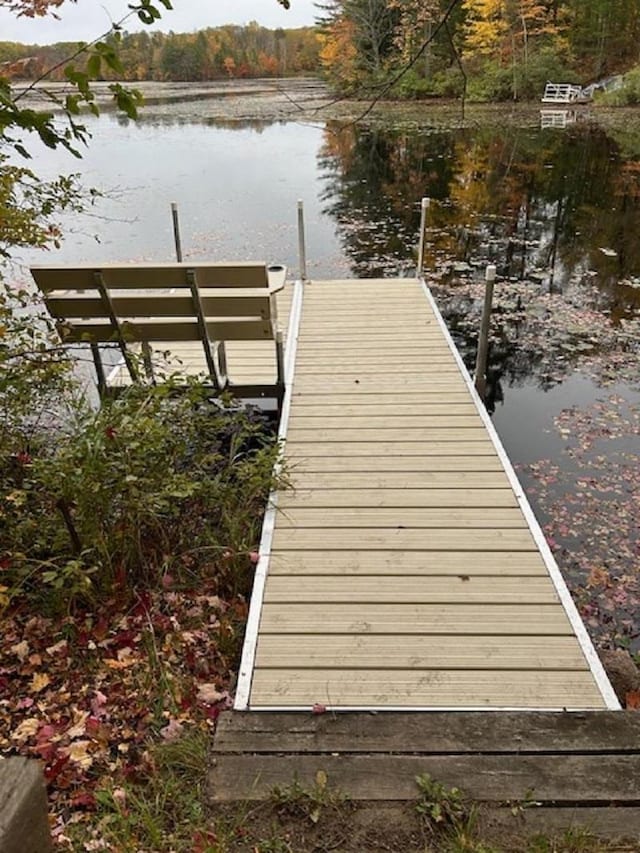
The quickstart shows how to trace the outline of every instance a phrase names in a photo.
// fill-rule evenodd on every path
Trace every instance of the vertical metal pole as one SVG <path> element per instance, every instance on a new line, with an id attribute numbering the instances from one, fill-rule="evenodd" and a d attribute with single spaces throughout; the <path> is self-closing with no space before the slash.
<path id="1" fill-rule="evenodd" d="M 427 220 L 427 215 L 430 204 L 430 200 L 427 196 L 421 199 L 421 215 L 419 239 L 418 257 L 417 264 L 417 277 L 421 279 L 423 273 L 425 242 L 425 236 Z"/>
<path id="2" fill-rule="evenodd" d="M 306 250 L 305 239 L 304 209 L 303 200 L 298 200 L 297 206 L 298 214 L 298 229 L 299 251 L 299 260 L 300 278 L 303 282 L 307 280 Z"/>
<path id="3" fill-rule="evenodd" d="M 496 274 L 496 269 L 495 265 L 488 265 L 485 274 L 485 295 L 478 346 L 474 380 L 476 389 L 479 395 L 484 399 L 486 388 L 486 378 L 489 332 L 494 285 Z"/>
<path id="4" fill-rule="evenodd" d="M 176 202 L 171 202 L 171 208 L 176 255 L 177 261 L 182 264 L 183 259 L 179 224 L 178 207 Z"/>

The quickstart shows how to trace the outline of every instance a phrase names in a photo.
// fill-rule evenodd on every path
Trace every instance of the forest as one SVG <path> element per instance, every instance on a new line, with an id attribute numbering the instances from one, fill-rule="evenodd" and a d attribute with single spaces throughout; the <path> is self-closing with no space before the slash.
<path id="1" fill-rule="evenodd" d="M 99 78 L 136 82 L 145 80 L 166 81 L 205 81 L 228 78 L 265 77 L 317 73 L 320 47 L 315 29 L 311 27 L 291 30 L 268 30 L 254 22 L 244 26 L 229 25 L 187 33 L 138 32 L 132 33 L 113 32 L 105 40 L 105 45 L 117 48 L 120 68 L 109 68 L 104 63 Z M 47 79 L 65 80 L 66 59 L 74 54 L 78 47 L 76 43 L 63 42 L 48 46 L 18 44 L 13 42 L 0 42 L 0 75 L 20 79 L 33 79 L 51 67 L 56 69 Z M 82 65 L 80 58 L 75 66 Z"/>
<path id="2" fill-rule="evenodd" d="M 203 81 L 231 78 L 321 74 L 339 94 L 368 94 L 384 89 L 384 94 L 394 98 L 465 97 L 478 101 L 538 99 L 546 81 L 570 81 L 583 85 L 630 70 L 640 59 L 640 5 L 634 0 L 475 0 L 319 0 L 315 27 L 269 30 L 254 22 L 244 26 L 228 25 L 192 33 L 114 32 L 105 41 L 117 43 L 120 68 L 102 68 L 103 79 L 178 81 Z M 65 59 L 77 50 L 76 44 L 61 43 L 45 47 L 0 41 L 0 74 L 5 77 L 31 79 L 54 66 L 53 79 L 65 79 Z"/>
<path id="3" fill-rule="evenodd" d="M 639 60 L 640 6 L 635 0 L 500 0 L 325 0 L 320 11 L 321 62 L 330 82 L 342 91 L 354 91 L 364 86 L 392 86 L 390 93 L 400 97 L 460 96 L 464 93 L 474 100 L 538 99 L 548 79 L 586 84 L 627 70 Z"/>

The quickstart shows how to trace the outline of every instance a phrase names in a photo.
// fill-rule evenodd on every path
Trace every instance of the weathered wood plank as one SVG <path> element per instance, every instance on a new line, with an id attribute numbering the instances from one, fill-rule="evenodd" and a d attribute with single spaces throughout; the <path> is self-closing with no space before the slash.
<path id="1" fill-rule="evenodd" d="M 410 670 L 442 669 L 467 671 L 476 670 L 586 670 L 587 666 L 583 655 L 572 637 L 510 637 L 506 644 L 503 637 L 448 637 L 444 644 L 441 637 L 423 636 L 343 636 L 271 635 L 265 634 L 259 640 L 255 668 L 296 669 L 381 669 L 381 662 L 392 661 L 394 668 Z"/>
<path id="2" fill-rule="evenodd" d="M 511 756 L 297 756 L 289 755 L 274 761 L 267 756 L 219 756 L 211 772 L 210 793 L 214 801 L 257 800 L 268 797 L 274 786 L 291 785 L 294 779 L 303 786 L 314 787 L 319 769 L 327 775 L 329 785 L 338 788 L 354 800 L 413 800 L 417 798 L 416 776 L 426 773 L 448 787 L 458 787 L 476 801 L 485 803 L 524 802 L 587 804 L 636 804 L 640 799 L 640 760 L 638 756 L 610 756 L 604 762 L 600 756 L 521 756 L 516 763 Z"/>
<path id="3" fill-rule="evenodd" d="M 347 528 L 402 529 L 448 528 L 489 529 L 493 530 L 522 529 L 528 530 L 528 525 L 520 508 L 498 507 L 469 508 L 405 507 L 388 507 L 364 508 L 342 507 L 335 508 L 319 507 L 304 508 L 290 507 L 281 512 L 278 521 L 278 528 L 283 531 L 289 528 L 310 528 L 330 529 Z"/>
<path id="4" fill-rule="evenodd" d="M 291 576 L 283 575 L 270 577 L 263 601 L 275 604 L 302 603 L 348 603 L 357 602 L 371 604 L 397 603 L 408 604 L 548 604 L 558 602 L 558 596 L 546 577 L 533 577 L 477 576 L 462 574 L 457 576 L 413 576 L 401 578 L 397 577 L 365 576 L 306 576 L 298 583 L 292 582 Z"/>
<path id="5" fill-rule="evenodd" d="M 266 634 L 315 634 L 322 636 L 329 634 L 372 634 L 469 635 L 540 636 L 547 635 L 566 636 L 572 634 L 572 630 L 561 604 L 392 604 L 382 603 L 377 605 L 353 603 L 349 604 L 316 602 L 311 604 L 264 604 L 260 631 Z"/>
<path id="6" fill-rule="evenodd" d="M 371 753 L 496 754 L 511 755 L 532 754 L 601 753 L 618 754 L 638 753 L 640 741 L 640 714 L 630 711 L 540 712 L 429 712 L 344 713 L 319 715 L 290 712 L 232 713 L 220 715 L 214 742 L 214 752 L 277 753 Z M 560 639 L 536 638 L 543 643 L 558 644 Z M 515 643 L 528 643 L 528 639 L 512 638 Z"/>
<path id="7" fill-rule="evenodd" d="M 341 507 L 356 508 L 396 507 L 417 508 L 421 507 L 446 508 L 516 507 L 517 503 L 514 493 L 510 488 L 494 489 L 481 488 L 473 489 L 463 487 L 450 489 L 388 488 L 334 488 L 307 489 L 284 493 L 279 497 L 278 504 L 279 509 L 316 507 L 337 508 Z"/>
<path id="8" fill-rule="evenodd" d="M 484 529 L 452 528 L 392 529 L 381 531 L 366 527 L 332 528 L 286 529 L 276 526 L 272 547 L 274 551 L 287 550 L 320 550 L 330 545 L 332 549 L 365 551 L 394 550 L 444 551 L 449 550 L 478 552 L 483 551 L 538 551 L 529 529 L 524 528 Z"/>
<path id="9" fill-rule="evenodd" d="M 549 576 L 539 553 L 535 550 L 518 552 L 508 551 L 414 551 L 382 550 L 372 551 L 352 550 L 336 551 L 324 547 L 316 551 L 292 550 L 271 553 L 269 575 L 360 575 L 421 576 L 425 575 L 514 576 Z"/>
<path id="10" fill-rule="evenodd" d="M 53 848 L 48 819 L 48 804 L 42 765 L 37 760 L 16 757 L 0 758 L 0 850 L 4 853 L 49 853 Z"/>
<path id="11" fill-rule="evenodd" d="M 595 709 L 604 707 L 602 697 L 588 668 L 583 671 L 476 670 L 408 669 L 258 669 L 254 671 L 251 698 L 251 708 L 287 706 L 312 708 L 317 702 L 330 707 L 362 707 L 488 708 Z"/>

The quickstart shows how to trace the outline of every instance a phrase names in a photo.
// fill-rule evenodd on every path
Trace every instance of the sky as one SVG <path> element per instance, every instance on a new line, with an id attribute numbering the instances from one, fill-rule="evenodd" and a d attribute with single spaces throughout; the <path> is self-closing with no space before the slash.
<path id="1" fill-rule="evenodd" d="M 163 14 L 162 21 L 154 25 L 154 29 L 178 32 L 188 32 L 207 27 L 213 27 L 229 23 L 244 24 L 254 20 L 269 28 L 294 28 L 313 24 L 316 12 L 313 0 L 291 0 L 291 8 L 287 11 L 275 0 L 172 0 L 173 10 Z M 0 9 L 0 41 L 15 41 L 31 44 L 43 44 L 61 41 L 90 41 L 109 29 L 111 20 L 118 20 L 126 14 L 129 0 L 78 0 L 77 4 L 68 1 L 59 9 L 60 21 L 50 17 L 43 19 L 17 19 L 6 10 Z M 134 18 L 130 18 L 125 27 L 130 30 L 138 29 Z"/>

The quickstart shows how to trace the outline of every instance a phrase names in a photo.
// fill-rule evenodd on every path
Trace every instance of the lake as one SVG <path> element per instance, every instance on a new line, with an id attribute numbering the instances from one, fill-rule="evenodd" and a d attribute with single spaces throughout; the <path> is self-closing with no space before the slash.
<path id="1" fill-rule="evenodd" d="M 427 229 L 427 277 L 468 366 L 473 366 L 485 267 L 489 261 L 498 266 L 490 361 L 491 398 L 487 404 L 595 640 L 602 644 L 638 647 L 640 474 L 640 240 L 640 135 L 600 125 L 596 118 L 580 113 L 568 127 L 541 129 L 539 111 L 530 109 L 516 120 L 502 121 L 500 108 L 485 113 L 485 120 L 461 123 L 458 107 L 434 110 L 419 104 L 401 118 L 379 114 L 367 125 L 324 119 L 321 112 L 293 110 L 279 120 L 282 90 L 254 85 L 245 92 L 218 83 L 214 88 L 181 86 L 165 93 L 158 85 L 138 124 L 106 114 L 98 121 L 87 119 L 94 137 L 81 162 L 64 153 L 44 151 L 35 162 L 43 177 L 79 170 L 84 183 L 104 193 L 87 216 L 71 216 L 63 223 L 66 239 L 61 249 L 46 258 L 25 252 L 24 262 L 171 261 L 174 257 L 170 202 L 178 203 L 185 260 L 259 259 L 288 265 L 292 277 L 297 274 L 296 201 L 305 201 L 308 273 L 313 278 L 415 274 L 421 196 L 432 198 Z"/>

